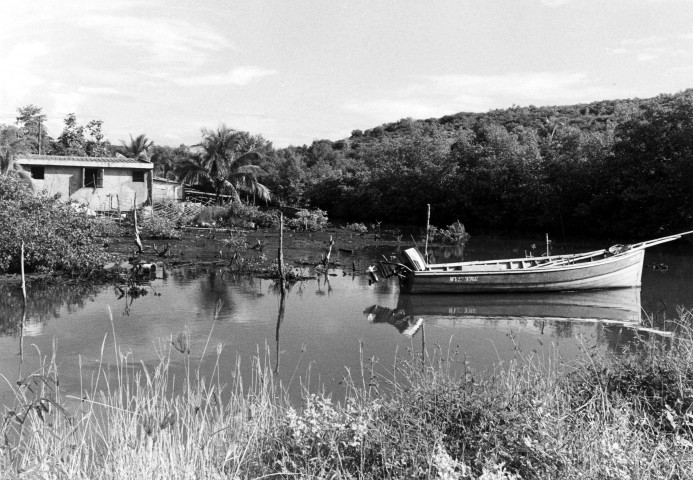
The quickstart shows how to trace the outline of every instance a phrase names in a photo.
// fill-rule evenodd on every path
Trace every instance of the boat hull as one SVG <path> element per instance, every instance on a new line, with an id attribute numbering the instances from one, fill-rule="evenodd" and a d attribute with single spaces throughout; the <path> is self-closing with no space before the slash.
<path id="1" fill-rule="evenodd" d="M 401 280 L 401 290 L 408 293 L 476 293 L 499 292 L 537 292 L 583 290 L 637 287 L 641 285 L 642 269 L 645 249 L 641 249 L 595 261 L 564 266 L 493 271 L 453 270 L 449 271 L 437 270 L 409 271 Z"/>

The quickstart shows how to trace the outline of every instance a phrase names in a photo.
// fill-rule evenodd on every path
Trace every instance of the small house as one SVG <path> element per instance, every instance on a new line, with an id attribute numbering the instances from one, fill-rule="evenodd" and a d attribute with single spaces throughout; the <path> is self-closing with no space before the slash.
<path id="1" fill-rule="evenodd" d="M 140 205 L 151 200 L 153 175 L 153 164 L 148 161 L 123 157 L 92 157 L 37 155 L 33 154 L 18 159 L 18 163 L 26 170 L 31 172 L 37 190 L 46 192 L 51 195 L 60 194 L 65 200 L 78 202 L 95 211 L 131 210 L 135 204 Z"/>
<path id="2" fill-rule="evenodd" d="M 185 187 L 183 183 L 158 177 L 154 177 L 153 182 L 152 199 L 154 203 L 168 200 L 173 201 L 183 201 L 185 198 Z"/>

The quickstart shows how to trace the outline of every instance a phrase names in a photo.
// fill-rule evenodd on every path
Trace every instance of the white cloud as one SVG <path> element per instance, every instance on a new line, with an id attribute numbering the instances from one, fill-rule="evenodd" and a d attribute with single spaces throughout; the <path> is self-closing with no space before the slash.
<path id="1" fill-rule="evenodd" d="M 41 57 L 47 54 L 46 45 L 40 42 L 30 42 L 26 43 L 20 43 L 11 48 L 3 55 L 4 47 L 0 52 L 0 63 L 3 67 L 3 73 L 0 77 L 0 110 L 7 110 L 14 109 L 28 98 L 32 93 L 34 89 L 44 83 L 43 77 L 38 73 L 39 69 L 35 66 L 35 62 Z"/>
<path id="2" fill-rule="evenodd" d="M 605 50 L 607 55 L 624 55 L 630 53 L 630 50 L 626 48 L 612 48 L 606 47 Z"/>
<path id="3" fill-rule="evenodd" d="M 636 55 L 636 59 L 641 62 L 649 62 L 655 60 L 658 56 L 650 52 L 641 52 Z"/>
<path id="4" fill-rule="evenodd" d="M 117 96 L 121 93 L 116 89 L 112 87 L 102 87 L 86 86 L 82 86 L 78 88 L 78 92 L 85 95 L 90 96 Z"/>
<path id="5" fill-rule="evenodd" d="M 667 37 L 660 35 L 656 35 L 652 36 L 639 38 L 635 38 L 626 39 L 621 42 L 622 45 L 645 46 L 659 45 L 668 41 Z"/>
<path id="6" fill-rule="evenodd" d="M 178 84 L 184 86 L 211 86 L 234 85 L 242 86 L 264 77 L 277 74 L 276 70 L 263 69 L 258 67 L 250 66 L 244 66 L 233 69 L 226 73 L 220 74 L 203 75 L 185 78 L 180 78 L 173 81 Z"/>
<path id="7" fill-rule="evenodd" d="M 573 1 L 574 0 L 539 0 L 540 2 L 541 3 L 547 6 L 552 7 L 558 7 L 569 3 Z"/>
<path id="8" fill-rule="evenodd" d="M 425 77 L 428 83 L 416 87 L 414 91 L 424 92 L 432 87 L 436 93 L 452 97 L 462 102 L 481 97 L 488 99 L 503 97 L 514 97 L 520 99 L 532 99 L 539 98 L 547 100 L 554 100 L 578 97 L 582 95 L 581 89 L 587 88 L 587 75 L 583 73 L 562 73 L 539 72 L 535 73 L 512 73 L 504 75 L 454 75 L 432 76 Z"/>
<path id="9" fill-rule="evenodd" d="M 184 20 L 150 17 L 145 18 L 119 15 L 91 15 L 84 18 L 84 22 L 81 26 L 96 30 L 108 41 L 115 42 L 124 47 L 146 53 L 150 60 L 164 64 L 178 63 L 188 65 L 192 68 L 208 60 L 213 53 L 233 47 L 230 41 L 224 36 L 201 24 L 194 24 Z"/>
<path id="10" fill-rule="evenodd" d="M 438 105 L 426 104 L 414 99 L 387 99 L 383 99 L 369 100 L 361 102 L 349 102 L 342 106 L 345 110 L 357 113 L 365 114 L 370 117 L 378 119 L 388 119 L 392 120 L 409 117 L 418 118 L 428 118 L 440 115 L 440 109 Z"/>
<path id="11" fill-rule="evenodd" d="M 57 87 L 51 94 L 54 101 L 53 112 L 61 117 L 63 117 L 69 113 L 79 112 L 81 107 L 88 97 L 84 94 L 77 91 L 62 91 Z"/>
<path id="12" fill-rule="evenodd" d="M 639 38 L 630 38 L 622 40 L 616 48 L 606 48 L 607 55 L 629 55 L 636 60 L 640 62 L 649 62 L 660 59 L 677 57 L 681 57 L 693 55 L 689 44 L 685 41 L 693 39 L 693 34 L 682 34 L 674 36 L 662 35 L 656 35 Z"/>

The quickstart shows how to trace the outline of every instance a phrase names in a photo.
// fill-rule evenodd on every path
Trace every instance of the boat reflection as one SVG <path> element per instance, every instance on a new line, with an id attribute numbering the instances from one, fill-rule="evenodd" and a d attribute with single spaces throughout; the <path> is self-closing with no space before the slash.
<path id="1" fill-rule="evenodd" d="M 374 305 L 363 311 L 371 323 L 391 323 L 400 333 L 410 336 L 417 332 L 423 323 L 466 323 L 473 320 L 510 320 L 595 321 L 610 323 L 639 325 L 641 320 L 640 288 L 627 288 L 621 289 L 590 291 L 507 294 L 425 295 L 400 295 L 396 309 Z"/>

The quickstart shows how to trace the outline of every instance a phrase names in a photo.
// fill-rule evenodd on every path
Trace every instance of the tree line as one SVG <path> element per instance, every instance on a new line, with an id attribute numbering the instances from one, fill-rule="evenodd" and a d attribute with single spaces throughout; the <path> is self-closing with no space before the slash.
<path id="1" fill-rule="evenodd" d="M 155 175 L 190 183 L 217 194 L 233 193 L 237 198 L 327 210 L 334 219 L 420 224 L 430 203 L 433 223 L 444 225 L 459 219 L 472 231 L 536 231 L 618 237 L 649 237 L 693 228 L 693 198 L 690 179 L 693 167 L 693 89 L 678 93 L 647 99 L 614 100 L 559 107 L 515 107 L 482 113 L 461 113 L 436 119 L 420 120 L 405 119 L 364 131 L 356 130 L 347 138 L 338 141 L 318 140 L 309 145 L 275 148 L 264 137 L 220 126 L 213 130 L 203 129 L 199 145 L 174 147 L 155 145 L 142 135 L 114 146 L 102 137 L 100 120 L 80 126 L 73 114 L 66 117 L 64 131 L 54 140 L 45 133 L 40 137 L 42 109 L 32 106 L 19 109 L 16 127 L 17 136 L 27 139 L 27 149 L 37 154 L 40 145 L 44 153 L 102 156 L 115 154 L 144 155 L 155 164 Z"/>

